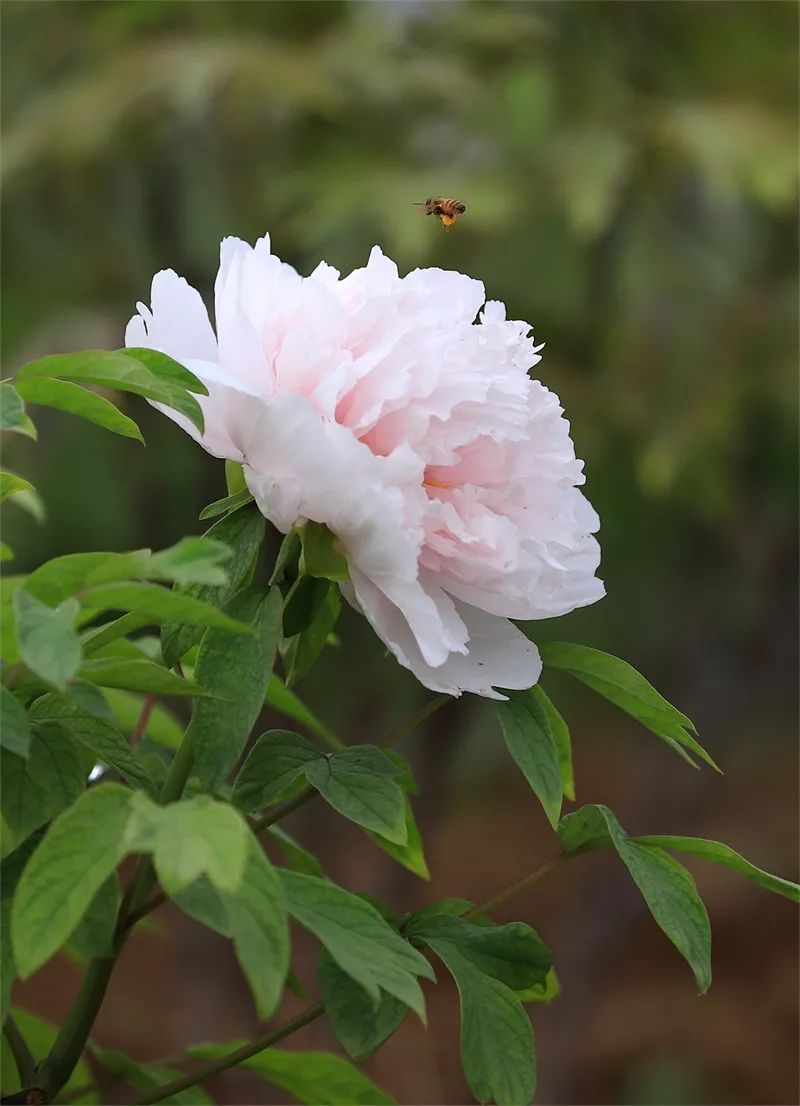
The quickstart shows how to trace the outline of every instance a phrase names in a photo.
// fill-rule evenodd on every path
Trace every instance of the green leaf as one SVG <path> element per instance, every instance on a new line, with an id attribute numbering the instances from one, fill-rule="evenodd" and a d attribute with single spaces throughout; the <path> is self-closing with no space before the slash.
<path id="1" fill-rule="evenodd" d="M 54 1025 L 35 1015 L 19 1008 L 14 1008 L 12 1013 L 16 1023 L 31 1050 L 36 1061 L 41 1063 L 49 1053 L 56 1039 L 58 1028 Z M 98 1101 L 97 1093 L 92 1089 L 84 1089 L 93 1086 L 93 1077 L 85 1058 L 81 1055 L 61 1093 L 66 1098 L 76 1102 L 78 1094 L 81 1106 L 91 1106 Z M 3 1035 L 1 1067 L 3 1078 L 3 1095 L 10 1095 L 19 1091 L 21 1086 L 7 1041 Z"/>
<path id="2" fill-rule="evenodd" d="M 193 373 L 183 365 L 168 355 L 154 349 L 135 347 L 126 347 L 115 352 L 137 360 L 154 375 L 160 380 L 196 394 L 208 395 L 208 390 L 205 384 Z"/>
<path id="3" fill-rule="evenodd" d="M 131 786 L 143 789 L 154 797 L 158 794 L 156 785 L 132 748 L 112 723 L 83 709 L 73 699 L 66 695 L 48 694 L 38 699 L 33 705 L 30 712 L 31 720 L 38 723 L 55 722 L 62 725 L 65 731 L 75 737 L 92 752 L 94 758 L 116 769 Z"/>
<path id="4" fill-rule="evenodd" d="M 214 888 L 207 878 L 201 877 L 172 896 L 185 912 L 210 928 L 232 939 L 237 957 L 251 988 L 260 1016 L 266 1017 L 274 1010 L 281 996 L 289 965 L 289 940 L 286 908 L 281 880 L 259 847 L 257 842 L 250 833 L 247 842 L 246 861 L 239 889 L 233 893 L 223 893 Z"/>
<path id="5" fill-rule="evenodd" d="M 116 874 L 112 874 L 99 888 L 70 939 L 70 947 L 80 955 L 88 958 L 113 956 L 113 944 L 120 901 L 120 887 Z"/>
<path id="6" fill-rule="evenodd" d="M 84 658 L 88 658 L 105 649 L 106 646 L 150 624 L 150 620 L 147 615 L 135 614 L 128 613 L 97 627 L 93 627 L 83 633 L 80 637 Z"/>
<path id="7" fill-rule="evenodd" d="M 204 538 L 224 545 L 231 550 L 231 557 L 226 563 L 227 583 L 218 585 L 206 584 L 192 584 L 181 590 L 181 593 L 220 608 L 248 581 L 254 561 L 264 537 L 266 522 L 256 507 L 238 511 L 222 519 L 209 529 Z M 193 646 L 200 642 L 204 631 L 192 625 L 180 624 L 167 624 L 162 629 L 162 651 L 166 665 L 173 666 Z"/>
<path id="8" fill-rule="evenodd" d="M 37 599 L 23 587 L 15 592 L 13 600 L 16 638 L 20 656 L 30 670 L 47 682 L 63 690 L 79 668 L 81 661 L 81 648 L 79 638 L 73 626 L 79 607 L 77 600 L 70 598 L 53 609 Z"/>
<path id="9" fill-rule="evenodd" d="M 0 638 L 1 646 L 0 653 L 6 665 L 15 663 L 19 658 L 14 629 L 13 597 L 16 591 L 25 584 L 27 578 L 23 575 L 0 574 Z"/>
<path id="10" fill-rule="evenodd" d="M 184 537 L 176 545 L 152 555 L 151 564 L 160 578 L 168 579 L 181 586 L 195 584 L 219 587 L 229 584 L 226 570 L 221 567 L 221 563 L 231 559 L 232 551 L 227 543 L 205 535 Z"/>
<path id="11" fill-rule="evenodd" d="M 563 794 L 558 756 L 551 732 L 547 713 L 541 702 L 529 692 L 517 694 L 507 702 L 497 702 L 495 707 L 505 742 L 511 755 L 540 801 L 550 824 L 556 828 L 560 814 Z"/>
<path id="12" fill-rule="evenodd" d="M 102 585 L 120 584 L 149 578 L 183 582 L 193 580 L 224 585 L 228 576 L 217 563 L 230 555 L 228 547 L 213 539 L 193 538 L 183 540 L 172 547 L 154 554 L 146 549 L 124 553 L 98 552 L 65 555 L 51 560 L 42 565 L 29 576 L 25 586 L 32 595 L 51 606 L 76 593 L 98 588 Z M 198 590 L 186 590 L 191 599 L 201 601 L 207 598 Z M 216 587 L 210 595 L 218 593 Z"/>
<path id="13" fill-rule="evenodd" d="M 757 867 L 726 845 L 715 841 L 689 837 L 666 835 L 646 835 L 629 839 L 638 844 L 693 855 L 739 873 L 767 890 L 787 898 L 794 902 L 800 902 L 800 888 L 798 884 L 774 875 Z"/>
<path id="14" fill-rule="evenodd" d="M 21 702 L 6 687 L 0 687 L 0 745 L 10 752 L 27 759 L 30 745 L 30 727 L 25 709 Z"/>
<path id="15" fill-rule="evenodd" d="M 228 514 L 253 501 L 253 496 L 246 487 L 235 494 L 227 496 L 208 505 L 202 510 L 198 517 L 202 521 Z"/>
<path id="16" fill-rule="evenodd" d="M 323 758 L 323 754 L 302 736 L 286 730 L 271 730 L 261 735 L 254 744 L 235 780 L 231 801 L 236 806 L 246 812 L 254 811 L 276 801 L 289 786 L 301 777 L 307 764 Z"/>
<path id="17" fill-rule="evenodd" d="M 405 795 L 404 800 L 406 840 L 406 844 L 398 844 L 378 834 L 367 830 L 368 835 L 379 847 L 404 867 L 426 881 L 430 879 L 430 872 L 424 855 L 422 839 L 417 825 L 409 798 Z"/>
<path id="18" fill-rule="evenodd" d="M 284 663 L 286 670 L 286 684 L 290 687 L 296 685 L 313 667 L 326 644 L 337 622 L 341 608 L 341 600 L 338 588 L 327 581 L 322 581 L 309 577 L 301 577 L 299 582 L 306 580 L 313 580 L 316 586 L 322 584 L 324 589 L 321 598 L 317 604 L 310 624 L 288 643 L 284 656 Z"/>
<path id="19" fill-rule="evenodd" d="M 304 726 L 311 732 L 331 745 L 342 747 L 342 743 L 324 723 L 300 700 L 296 694 L 285 687 L 279 677 L 273 673 L 268 685 L 264 703 L 269 706 Z"/>
<path id="20" fill-rule="evenodd" d="M 72 806 L 57 817 L 34 853 L 21 878 L 13 901 L 11 926 L 14 954 L 20 976 L 25 979 L 49 959 L 70 936 L 102 884 L 112 873 L 124 854 L 126 828 L 129 818 L 130 791 L 116 784 L 104 784 L 84 793 Z"/>
<path id="21" fill-rule="evenodd" d="M 97 552 L 70 554 L 54 558 L 46 562 L 29 575 L 25 585 L 26 589 L 39 600 L 53 606 L 79 591 L 102 584 L 147 577 L 150 564 L 150 550 L 140 550 L 127 553 Z"/>
<path id="22" fill-rule="evenodd" d="M 84 679 L 99 686 L 140 692 L 180 696 L 206 697 L 209 693 L 195 682 L 180 677 L 162 666 L 145 659 L 137 660 L 112 657 L 87 660 L 80 668 L 79 675 Z"/>
<path id="23" fill-rule="evenodd" d="M 393 1106 L 394 1100 L 376 1086 L 343 1058 L 327 1053 L 306 1051 L 292 1052 L 269 1048 L 242 1062 L 239 1066 L 251 1071 L 268 1082 L 277 1085 L 303 1103 L 315 1106 L 323 1103 L 327 1106 Z M 223 1045 L 199 1045 L 190 1047 L 188 1054 L 192 1059 L 215 1060 L 248 1043 L 243 1041 L 233 1041 Z"/>
<path id="24" fill-rule="evenodd" d="M 204 787 L 212 790 L 220 786 L 234 766 L 261 711 L 274 659 L 281 612 L 281 596 L 278 587 L 267 590 L 254 586 L 236 593 L 226 606 L 226 613 L 254 628 L 255 636 L 234 635 L 222 630 L 209 629 L 202 641 L 194 673 L 197 684 L 218 697 L 197 703 L 193 721 L 195 770 Z"/>
<path id="25" fill-rule="evenodd" d="M 91 765 L 82 747 L 77 747 L 60 725 L 41 725 L 32 730 L 28 759 L 24 759 L 3 749 L 1 753 L 0 791 L 4 824 L 3 855 L 16 848 L 27 836 L 77 799 L 85 789 L 87 776 Z"/>
<path id="26" fill-rule="evenodd" d="M 116 434 L 144 442 L 140 429 L 134 421 L 125 415 L 112 403 L 102 396 L 68 380 L 32 377 L 18 381 L 19 392 L 28 402 L 60 410 L 84 419 Z"/>
<path id="27" fill-rule="evenodd" d="M 566 722 L 541 686 L 537 683 L 530 693 L 541 703 L 546 713 L 552 739 L 556 748 L 564 796 L 571 801 L 575 802 L 575 789 L 570 732 Z"/>
<path id="28" fill-rule="evenodd" d="M 344 555 L 338 550 L 336 538 L 326 526 L 313 522 L 308 522 L 298 531 L 301 542 L 300 569 L 301 574 L 329 579 L 336 582 L 347 580 L 349 576 L 347 561 Z"/>
<path id="29" fill-rule="evenodd" d="M 9 856 L 5 857 L 0 865 L 0 1022 L 4 1022 L 9 1009 L 12 986 L 17 974 L 11 939 L 11 903 L 20 877 L 42 834 L 32 834 Z M 8 1084 L 7 1075 L 8 1069 L 0 1068 L 4 1087 Z"/>
<path id="30" fill-rule="evenodd" d="M 91 1053 L 108 1073 L 123 1080 L 135 1089 L 142 1092 L 151 1091 L 179 1077 L 181 1072 L 168 1066 L 157 1064 L 142 1064 L 131 1059 L 119 1051 L 101 1048 L 90 1041 L 88 1046 Z M 160 1102 L 177 1106 L 201 1106 L 212 1103 L 212 1099 L 197 1085 L 162 1100 Z"/>
<path id="31" fill-rule="evenodd" d="M 278 824 L 267 827 L 267 833 L 281 852 L 289 867 L 296 871 L 322 877 L 324 873 L 321 864 L 315 856 L 302 846 Z"/>
<path id="32" fill-rule="evenodd" d="M 34 488 L 29 486 L 14 492 L 12 502 L 15 507 L 21 509 L 33 519 L 37 524 L 41 525 L 46 521 L 47 513 L 44 503 L 39 494 Z M 0 475 L 0 485 L 3 479 Z M 0 494 L 0 501 L 4 498 Z"/>
<path id="33" fill-rule="evenodd" d="M 269 581 L 270 585 L 282 582 L 289 572 L 293 577 L 297 571 L 301 546 L 299 535 L 296 530 L 292 530 L 284 536 L 276 557 L 271 577 Z"/>
<path id="34" fill-rule="evenodd" d="M 246 482 L 242 465 L 226 458 L 225 465 L 225 471 L 226 485 L 229 495 L 234 494 L 246 488 Z"/>
<path id="35" fill-rule="evenodd" d="M 33 490 L 33 486 L 30 482 L 7 470 L 0 470 L 0 503 L 8 498 L 26 490 Z"/>
<path id="36" fill-rule="evenodd" d="M 226 630 L 233 633 L 253 634 L 250 627 L 226 615 L 210 604 L 165 588 L 153 583 L 125 582 L 100 585 L 84 592 L 81 597 L 81 606 L 96 610 L 121 610 L 147 617 L 149 623 L 162 623 L 179 621 Z"/>
<path id="37" fill-rule="evenodd" d="M 560 995 L 561 987 L 555 969 L 550 969 L 543 983 L 534 984 L 529 987 L 514 991 L 518 998 L 524 1003 L 543 1003 L 548 1004 Z"/>
<path id="38" fill-rule="evenodd" d="M 711 935 L 707 912 L 689 872 L 660 848 L 637 842 L 629 838 L 611 811 L 603 805 L 588 805 L 561 820 L 558 831 L 564 850 L 570 854 L 604 846 L 613 846 L 630 873 L 658 925 L 686 959 L 692 969 L 702 994 L 707 990 L 711 981 Z"/>
<path id="39" fill-rule="evenodd" d="M 392 760 L 379 748 L 367 746 L 354 746 L 305 764 L 304 771 L 307 779 L 334 809 L 352 821 L 400 845 L 406 844 L 407 837 L 404 794 L 394 779 L 399 770 Z"/>
<path id="40" fill-rule="evenodd" d="M 17 390 L 9 382 L 0 382 L 0 430 L 15 431 L 36 440 L 37 436 L 36 428 L 26 413 L 23 401 Z"/>
<path id="41" fill-rule="evenodd" d="M 22 366 L 17 373 L 17 387 L 24 380 L 35 378 L 54 378 L 86 383 L 133 393 L 173 408 L 189 418 L 202 433 L 204 426 L 201 408 L 186 386 L 152 370 L 156 360 L 148 368 L 141 357 L 142 351 L 90 351 L 77 353 L 50 355 Z M 160 354 L 155 354 L 161 364 L 171 360 Z M 192 391 L 205 391 L 204 386 L 200 385 Z"/>
<path id="42" fill-rule="evenodd" d="M 208 796 L 199 796 L 160 807 L 138 792 L 130 798 L 130 815 L 125 841 L 126 851 L 151 853 L 159 880 L 167 895 L 177 894 L 201 876 L 206 875 L 213 885 L 222 892 L 237 892 L 242 881 L 250 833 L 242 817 L 228 804 L 216 801 Z"/>
<path id="43" fill-rule="evenodd" d="M 72 683 L 67 694 L 82 710 L 90 714 L 113 723 L 113 713 L 102 691 L 95 685 L 77 678 Z"/>
<path id="44" fill-rule="evenodd" d="M 410 939 L 428 941 L 432 938 L 453 945 L 459 953 L 480 971 L 506 985 L 510 990 L 517 991 L 536 985 L 543 985 L 552 966 L 552 954 L 535 931 L 527 924 L 516 922 L 498 926 L 477 924 L 452 914 L 439 914 L 415 920 L 413 916 L 406 928 Z"/>
<path id="45" fill-rule="evenodd" d="M 461 917 L 475 907 L 472 901 L 464 898 L 456 897 L 449 897 L 424 907 L 412 914 L 407 923 L 417 926 L 428 919 L 443 915 Z"/>
<path id="46" fill-rule="evenodd" d="M 224 896 L 236 955 L 248 981 L 261 1018 L 266 1018 L 275 1010 L 281 998 L 289 966 L 289 937 L 287 911 L 281 879 L 262 851 L 252 834 L 248 834 L 245 866 L 240 887 L 236 893 Z"/>
<path id="47" fill-rule="evenodd" d="M 15 555 L 12 549 L 4 542 L 0 541 L 0 562 L 14 559 Z"/>
<path id="48" fill-rule="evenodd" d="M 286 596 L 283 613 L 283 633 L 286 638 L 299 634 L 312 623 L 332 586 L 331 581 L 308 576 L 301 576 L 294 583 Z"/>
<path id="49" fill-rule="evenodd" d="M 318 977 L 326 1013 L 337 1038 L 345 1049 L 354 1059 L 361 1061 L 373 1052 L 391 1036 L 399 1026 L 407 1013 L 408 1007 L 393 996 L 382 992 L 377 1007 L 360 985 L 352 980 L 336 963 L 327 951 L 323 948 L 318 964 Z"/>
<path id="50" fill-rule="evenodd" d="M 289 912 L 298 922 L 318 938 L 341 969 L 364 989 L 376 1005 L 380 999 L 381 990 L 393 995 L 424 1018 L 424 1000 L 416 977 L 433 978 L 432 970 L 427 960 L 387 924 L 378 912 L 361 898 L 323 879 L 283 869 L 281 875 Z"/>
<path id="51" fill-rule="evenodd" d="M 540 651 L 544 665 L 566 671 L 631 715 L 667 743 L 690 763 L 694 763 L 684 750 L 688 748 L 718 772 L 718 766 L 692 735 L 697 732 L 692 722 L 665 699 L 627 662 L 601 651 L 580 645 L 550 642 L 541 646 Z"/>
<path id="52" fill-rule="evenodd" d="M 480 971 L 462 953 L 458 946 L 440 937 L 425 938 L 430 948 L 439 956 L 455 980 L 459 993 L 461 1012 L 461 1058 L 465 1077 L 472 1092 L 480 1103 L 494 1102 L 501 1106 L 517 1106 L 530 1103 L 534 1095 L 536 1082 L 536 1059 L 532 1029 L 527 1015 L 518 997 L 502 983 Z"/>
<path id="53" fill-rule="evenodd" d="M 188 915 L 207 927 L 228 938 L 232 936 L 231 924 L 224 899 L 205 876 L 202 876 L 188 886 L 170 896 L 177 905 Z"/>

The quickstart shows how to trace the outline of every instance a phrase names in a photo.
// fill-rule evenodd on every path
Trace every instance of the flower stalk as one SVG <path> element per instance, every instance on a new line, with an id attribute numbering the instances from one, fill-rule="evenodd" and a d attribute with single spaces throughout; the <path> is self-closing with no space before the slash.
<path id="1" fill-rule="evenodd" d="M 278 1043 L 324 1014 L 324 1007 L 322 1003 L 316 1003 L 305 1010 L 281 1027 L 223 1056 L 197 1071 L 188 1074 L 151 1091 L 136 1100 L 136 1106 L 143 1106 L 159 1102 L 249 1059 L 253 1056 Z"/>

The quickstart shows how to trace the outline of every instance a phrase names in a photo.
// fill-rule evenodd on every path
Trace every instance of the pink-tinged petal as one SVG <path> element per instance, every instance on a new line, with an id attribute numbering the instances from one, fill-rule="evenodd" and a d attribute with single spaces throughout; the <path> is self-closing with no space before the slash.
<path id="1" fill-rule="evenodd" d="M 419 461 L 407 450 L 388 457 L 377 457 L 345 428 L 319 415 L 305 397 L 284 395 L 275 398 L 263 407 L 243 445 L 245 481 L 262 511 L 283 533 L 309 520 L 328 526 L 344 550 L 353 573 L 370 579 L 387 600 L 401 610 L 429 663 L 441 663 L 451 649 L 463 647 L 466 634 L 453 614 L 449 599 L 440 606 L 423 590 L 417 579 L 422 530 L 419 521 L 425 504 Z"/>

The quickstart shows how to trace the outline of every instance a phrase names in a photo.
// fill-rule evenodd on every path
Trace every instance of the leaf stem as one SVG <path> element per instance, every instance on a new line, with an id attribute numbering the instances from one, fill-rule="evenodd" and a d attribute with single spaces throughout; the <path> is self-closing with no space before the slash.
<path id="1" fill-rule="evenodd" d="M 462 916 L 467 919 L 483 914 L 487 914 L 506 902 L 519 893 L 533 886 L 550 873 L 558 868 L 566 861 L 571 858 L 569 854 L 562 853 L 520 880 L 506 888 L 487 901 L 470 909 Z"/>
<path id="2" fill-rule="evenodd" d="M 442 694 L 430 701 L 413 716 L 388 734 L 379 744 L 382 748 L 390 747 L 429 717 L 442 706 L 451 701 L 451 696 Z"/>
<path id="3" fill-rule="evenodd" d="M 145 732 L 150 716 L 156 704 L 156 696 L 152 693 L 145 696 L 142 706 L 141 712 L 134 729 L 131 735 L 130 744 L 134 748 L 138 745 Z"/>
<path id="4" fill-rule="evenodd" d="M 3 1028 L 3 1033 L 7 1041 L 15 1062 L 18 1071 L 21 1087 L 28 1087 L 33 1083 L 36 1069 L 36 1062 L 24 1037 L 12 1015 L 8 1013 Z"/>
<path id="5" fill-rule="evenodd" d="M 149 1092 L 136 1100 L 136 1106 L 147 1106 L 172 1096 L 236 1065 L 278 1043 L 296 1031 L 313 1021 L 324 1013 L 323 1003 L 316 1003 L 292 1019 L 279 1029 L 274 1031 L 222 1056 L 205 1067 L 163 1085 Z"/>
<path id="6" fill-rule="evenodd" d="M 307 787 L 296 796 L 281 803 L 257 817 L 250 825 L 254 834 L 259 835 L 270 826 L 278 822 L 303 805 L 318 796 L 318 792 L 313 787 Z"/>

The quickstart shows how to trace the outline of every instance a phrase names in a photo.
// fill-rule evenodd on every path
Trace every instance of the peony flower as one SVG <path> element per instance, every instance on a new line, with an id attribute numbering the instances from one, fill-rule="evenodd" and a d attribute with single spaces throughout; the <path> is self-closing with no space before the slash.
<path id="1" fill-rule="evenodd" d="M 170 269 L 153 278 L 150 309 L 141 303 L 126 330 L 126 345 L 160 350 L 187 366 L 207 385 L 204 434 L 171 408 L 165 411 L 214 456 L 241 462 L 248 487 L 263 514 L 284 534 L 309 520 L 328 526 L 348 561 L 349 579 L 341 588 L 400 662 L 431 690 L 504 698 L 495 688 L 520 689 L 534 685 L 542 669 L 537 649 L 511 621 L 550 618 L 597 601 L 605 592 L 595 573 L 599 563 L 598 516 L 578 488 L 585 480 L 557 397 L 528 373 L 541 360 L 526 323 L 506 320 L 503 304 L 484 300 L 483 283 L 455 272 L 420 268 L 400 279 L 395 264 L 374 247 L 366 266 L 344 277 L 324 262 L 306 279 L 271 253 L 268 236 L 253 247 L 235 238 L 224 239 L 215 289 L 216 335 L 199 293 Z"/>

